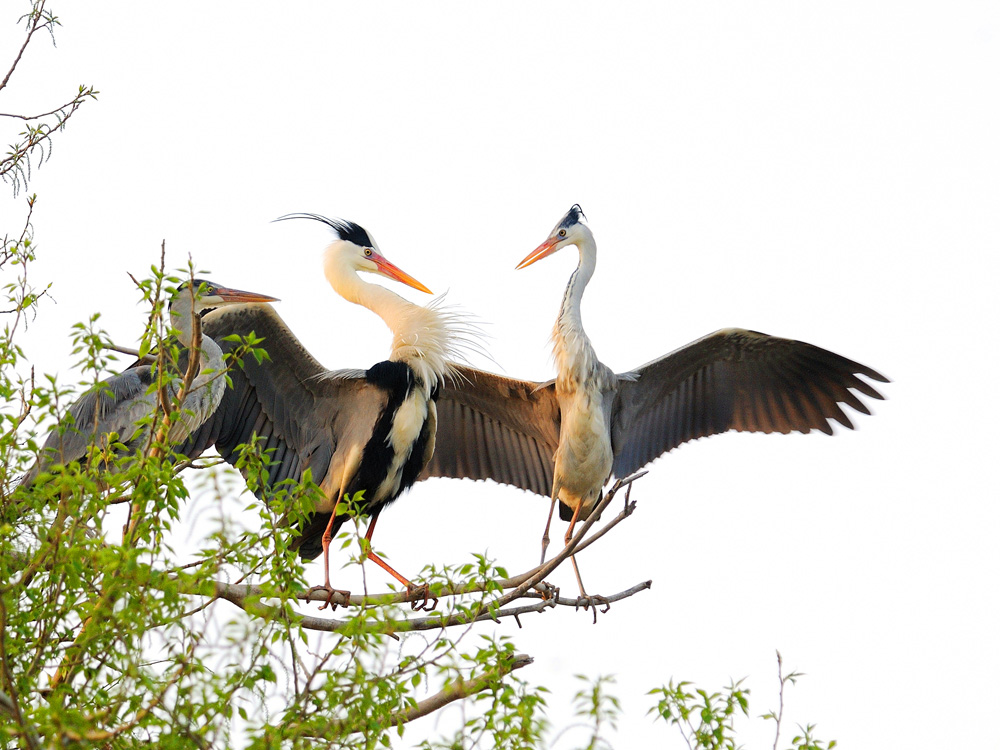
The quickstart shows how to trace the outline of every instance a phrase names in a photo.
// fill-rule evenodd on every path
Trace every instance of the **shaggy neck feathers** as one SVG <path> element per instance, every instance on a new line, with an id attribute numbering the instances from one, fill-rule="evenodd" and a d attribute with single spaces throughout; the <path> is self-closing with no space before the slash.
<path id="1" fill-rule="evenodd" d="M 450 359 L 461 359 L 461 350 L 469 338 L 470 330 L 460 314 L 442 307 L 438 298 L 425 307 L 414 304 L 382 286 L 363 281 L 355 270 L 341 263 L 336 253 L 328 251 L 325 266 L 326 277 L 335 291 L 348 301 L 366 307 L 381 317 L 393 334 L 390 361 L 404 362 L 411 367 L 427 394 L 440 385 L 451 372 Z"/>

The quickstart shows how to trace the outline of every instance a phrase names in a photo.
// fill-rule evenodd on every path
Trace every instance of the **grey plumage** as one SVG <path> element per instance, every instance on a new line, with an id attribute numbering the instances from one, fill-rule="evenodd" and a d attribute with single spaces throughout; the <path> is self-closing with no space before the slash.
<path id="1" fill-rule="evenodd" d="M 626 476 L 683 442 L 731 430 L 764 432 L 819 431 L 831 434 L 830 418 L 849 428 L 854 427 L 840 404 L 870 413 L 851 388 L 877 400 L 883 397 L 858 374 L 886 383 L 884 376 L 865 366 L 806 343 L 739 329 L 727 329 L 713 333 L 632 371 L 616 375 L 610 394 L 613 405 L 612 434 L 615 476 Z M 370 430 L 385 398 L 363 379 L 364 370 L 327 370 L 308 352 L 269 305 L 247 305 L 209 313 L 202 322 L 207 336 L 257 333 L 270 357 L 261 364 L 249 358 L 231 376 L 233 387 L 183 451 L 194 456 L 214 444 L 225 459 L 235 461 L 237 447 L 257 433 L 265 450 L 272 450 L 271 485 L 288 478 L 299 479 L 307 467 L 318 484 L 326 483 L 330 461 L 350 422 L 357 421 L 352 430 Z M 435 451 L 417 480 L 435 477 L 490 479 L 544 496 L 550 493 L 561 419 L 554 381 L 542 383 L 511 378 L 456 364 L 455 373 L 438 392 Z"/>
<path id="2" fill-rule="evenodd" d="M 365 370 L 351 369 L 330 371 L 318 362 L 301 344 L 270 305 L 260 304 L 215 311 L 205 316 L 202 327 L 206 334 L 220 338 L 234 334 L 244 336 L 252 332 L 262 339 L 269 358 L 260 363 L 248 357 L 240 369 L 231 371 L 232 388 L 227 388 L 219 406 L 180 451 L 194 457 L 213 445 L 224 459 L 234 464 L 239 456 L 238 448 L 257 436 L 261 449 L 269 455 L 269 487 L 273 487 L 287 479 L 300 480 L 307 468 L 328 498 L 337 498 L 346 451 L 339 447 L 367 444 L 388 404 L 387 390 L 367 380 Z M 331 513 L 320 511 L 300 531 L 298 547 L 303 557 L 311 560 L 321 552 L 320 539 Z M 367 511 L 375 516 L 395 498 L 375 497 L 375 487 L 366 487 Z M 235 345 L 222 341 L 224 350 Z"/>
<path id="3" fill-rule="evenodd" d="M 69 409 L 71 422 L 50 431 L 36 462 L 20 481 L 28 486 L 54 465 L 78 461 L 85 457 L 90 446 L 116 435 L 126 454 L 133 454 L 143 449 L 150 440 L 150 425 L 138 423 L 155 412 L 160 398 L 154 386 L 155 375 L 152 365 L 139 365 L 105 380 L 85 393 Z M 210 336 L 202 336 L 199 371 L 180 406 L 180 416 L 173 422 L 167 435 L 168 442 L 175 443 L 185 439 L 217 406 L 222 397 L 224 385 L 224 366 L 221 349 Z M 179 333 L 181 346 L 192 342 L 194 316 L 203 310 L 253 300 L 274 300 L 269 296 L 222 287 L 211 282 L 198 279 L 182 284 L 173 295 L 169 309 L 172 323 Z M 174 401 L 179 394 L 179 381 L 165 377 L 163 385 L 168 402 Z"/>
<path id="4" fill-rule="evenodd" d="M 559 500 L 561 517 L 570 520 L 567 543 L 579 518 L 587 518 L 600 500 L 602 489 L 612 475 L 627 476 L 667 451 L 688 440 L 732 430 L 770 432 L 810 431 L 816 429 L 831 434 L 830 418 L 852 428 L 841 403 L 867 414 L 868 410 L 851 389 L 876 399 L 882 396 L 858 375 L 885 382 L 880 373 L 810 344 L 740 329 L 726 329 L 709 335 L 629 373 L 615 375 L 599 359 L 584 329 L 581 314 L 582 297 L 598 263 L 596 243 L 579 205 L 573 205 L 542 243 L 516 266 L 521 269 L 570 245 L 576 245 L 581 258 L 567 285 L 552 336 L 557 371 L 553 397 L 559 408 L 560 430 L 553 457 L 552 509 Z M 542 560 L 549 540 L 547 523 L 542 539 Z"/>
<path id="5" fill-rule="evenodd" d="M 613 476 L 625 477 L 684 442 L 732 430 L 763 433 L 819 430 L 832 435 L 831 419 L 853 430 L 842 403 L 866 415 L 871 412 L 849 388 L 875 399 L 883 399 L 880 393 L 858 375 L 886 383 L 888 379 L 872 369 L 809 343 L 733 328 L 717 331 L 631 371 L 615 375 L 602 401 L 610 401 Z M 420 478 L 439 476 L 494 480 L 549 497 L 553 476 L 553 457 L 559 442 L 561 418 L 554 380 L 542 383 L 512 379 L 460 366 L 458 378 L 441 391 L 438 401 L 437 451 Z"/>

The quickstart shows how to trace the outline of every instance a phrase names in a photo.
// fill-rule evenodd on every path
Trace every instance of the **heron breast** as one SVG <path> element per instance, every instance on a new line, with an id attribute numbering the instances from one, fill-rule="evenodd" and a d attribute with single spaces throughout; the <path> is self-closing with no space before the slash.
<path id="1" fill-rule="evenodd" d="M 398 407 L 393 417 L 387 440 L 392 457 L 383 481 L 375 492 L 374 502 L 382 502 L 393 498 L 400 492 L 404 469 L 423 430 L 429 414 L 427 394 L 420 387 L 411 390 Z"/>
<path id="2" fill-rule="evenodd" d="M 419 436 L 428 416 L 428 401 L 421 389 L 414 389 L 409 396 L 403 400 L 395 414 L 389 436 L 389 441 L 395 453 L 408 452 Z"/>
<path id="3" fill-rule="evenodd" d="M 613 457 L 609 434 L 600 401 L 585 394 L 580 395 L 567 403 L 563 407 L 559 444 L 555 457 L 555 468 L 559 485 L 579 500 L 598 493 L 611 472 Z M 574 503 L 567 502 L 572 508 Z"/>

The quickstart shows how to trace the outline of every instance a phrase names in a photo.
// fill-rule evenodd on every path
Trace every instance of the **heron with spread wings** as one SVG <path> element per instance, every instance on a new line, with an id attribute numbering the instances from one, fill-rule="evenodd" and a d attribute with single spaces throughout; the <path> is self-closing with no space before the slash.
<path id="1" fill-rule="evenodd" d="M 841 403 L 865 414 L 871 413 L 851 389 L 877 400 L 883 396 L 858 374 L 883 383 L 889 380 L 875 370 L 810 344 L 737 328 L 719 330 L 625 374 L 616 374 L 599 360 L 582 324 L 581 309 L 582 295 L 596 268 L 596 242 L 579 205 L 571 206 L 546 239 L 516 267 L 522 269 L 572 244 L 578 248 L 580 260 L 567 285 L 552 336 L 557 375 L 554 383 L 541 388 L 557 404 L 559 436 L 553 452 L 554 471 L 550 494 L 551 506 L 542 541 L 543 562 L 555 503 L 561 502 L 561 517 L 570 521 L 565 542 L 571 539 L 575 522 L 590 515 L 611 475 L 623 478 L 685 441 L 733 430 L 770 433 L 808 432 L 815 429 L 832 435 L 831 419 L 848 428 L 854 428 Z M 586 595 L 577 569 L 582 596 Z"/>

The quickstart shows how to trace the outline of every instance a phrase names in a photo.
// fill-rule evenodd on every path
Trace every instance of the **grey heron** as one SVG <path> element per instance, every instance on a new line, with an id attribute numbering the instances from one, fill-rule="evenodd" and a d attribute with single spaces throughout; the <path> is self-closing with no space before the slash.
<path id="1" fill-rule="evenodd" d="M 342 297 L 375 310 L 394 332 L 391 358 L 366 370 L 328 370 L 312 357 L 269 305 L 248 305 L 211 313 L 204 318 L 205 333 L 217 337 L 254 332 L 263 337 L 269 360 L 249 360 L 236 372 L 217 412 L 195 433 L 184 452 L 193 456 L 213 445 L 227 462 L 237 463 L 238 447 L 256 436 L 270 456 L 268 486 L 302 478 L 308 468 L 326 498 L 299 531 L 298 550 L 305 560 L 325 553 L 329 589 L 329 539 L 345 520 L 332 512 L 342 495 L 365 489 L 363 506 L 372 519 L 365 537 L 370 541 L 378 514 L 414 482 L 435 477 L 493 480 L 562 501 L 560 516 L 571 523 L 590 514 L 610 474 L 624 477 L 683 442 L 729 430 L 832 433 L 828 418 L 852 427 L 838 402 L 869 413 L 852 388 L 875 399 L 882 396 L 855 373 L 886 382 L 877 372 L 813 345 L 738 329 L 718 331 L 629 373 L 616 375 L 599 362 L 581 325 L 579 306 L 583 290 L 595 267 L 596 246 L 575 205 L 543 244 L 522 263 L 522 267 L 566 245 L 579 244 L 582 262 L 570 281 L 555 332 L 559 377 L 546 383 L 504 377 L 452 361 L 468 332 L 460 318 L 434 306 L 417 307 L 383 288 L 361 282 L 356 271 L 368 271 L 416 285 L 382 259 L 373 240 L 359 225 L 309 214 L 290 215 L 325 222 L 338 237 L 326 250 L 326 278 Z M 394 575 L 417 598 L 413 585 L 369 551 L 368 557 Z"/>
<path id="2" fill-rule="evenodd" d="M 367 230 L 353 222 L 300 212 L 279 219 L 312 219 L 324 223 L 335 236 L 324 252 L 324 273 L 332 288 L 347 301 L 363 306 L 380 316 L 393 334 L 389 358 L 366 369 L 328 370 L 313 358 L 269 305 L 250 305 L 216 311 L 206 316 L 202 325 L 209 336 L 257 333 L 269 357 L 262 362 L 247 360 L 241 370 L 232 374 L 233 388 L 227 390 L 220 407 L 192 438 L 184 452 L 193 456 L 213 445 L 224 459 L 236 463 L 239 447 L 256 437 L 269 456 L 268 487 L 272 487 L 288 478 L 299 480 L 308 468 L 324 495 L 311 518 L 299 530 L 298 551 L 307 561 L 324 553 L 325 585 L 314 587 L 329 592 L 329 605 L 335 592 L 330 583 L 330 541 L 348 517 L 336 511 L 344 496 L 364 491 L 358 507 L 370 517 L 366 538 L 370 542 L 379 514 L 416 480 L 434 452 L 437 417 L 435 402 L 470 331 L 459 315 L 441 306 L 439 299 L 420 307 L 382 286 L 362 281 L 358 272 L 374 273 L 430 294 L 430 290 L 387 260 Z M 366 556 L 406 586 L 414 608 L 422 594 L 423 606 L 431 607 L 427 586 L 415 586 L 370 550 L 370 544 Z"/>
<path id="3" fill-rule="evenodd" d="M 69 407 L 72 427 L 58 427 L 49 432 L 37 461 L 21 480 L 22 484 L 29 485 L 55 465 L 78 461 L 86 456 L 88 447 L 115 434 L 131 453 L 141 450 L 150 439 L 150 425 L 141 421 L 155 411 L 160 397 L 154 385 L 158 377 L 151 365 L 142 365 L 127 370 L 100 383 L 88 391 Z M 188 388 L 166 435 L 168 443 L 176 444 L 184 440 L 213 413 L 221 401 L 225 387 L 225 368 L 222 349 L 210 336 L 202 336 L 199 355 L 199 370 Z M 250 302 L 276 301 L 273 297 L 224 287 L 209 281 L 195 279 L 181 283 L 172 296 L 169 309 L 171 327 L 177 331 L 182 345 L 189 347 L 194 339 L 194 320 L 202 311 Z M 172 380 L 165 384 L 166 397 L 170 403 L 179 395 L 179 384 Z"/>
<path id="4" fill-rule="evenodd" d="M 558 426 L 549 514 L 542 542 L 543 562 L 554 506 L 559 500 L 561 517 L 570 523 L 565 539 L 569 543 L 576 520 L 589 517 L 611 475 L 623 478 L 685 441 L 733 430 L 764 432 L 810 432 L 813 428 L 832 435 L 831 418 L 847 428 L 854 428 L 841 406 L 841 402 L 864 414 L 871 413 L 851 389 L 878 400 L 882 394 L 857 375 L 885 383 L 889 380 L 873 369 L 807 343 L 736 328 L 719 330 L 627 373 L 616 374 L 599 360 L 582 324 L 581 299 L 596 267 L 596 242 L 579 205 L 573 205 L 545 239 L 516 266 L 519 270 L 568 246 L 576 244 L 581 258 L 567 285 L 552 336 L 557 375 L 548 392 L 558 408 L 547 405 L 548 419 Z"/>

